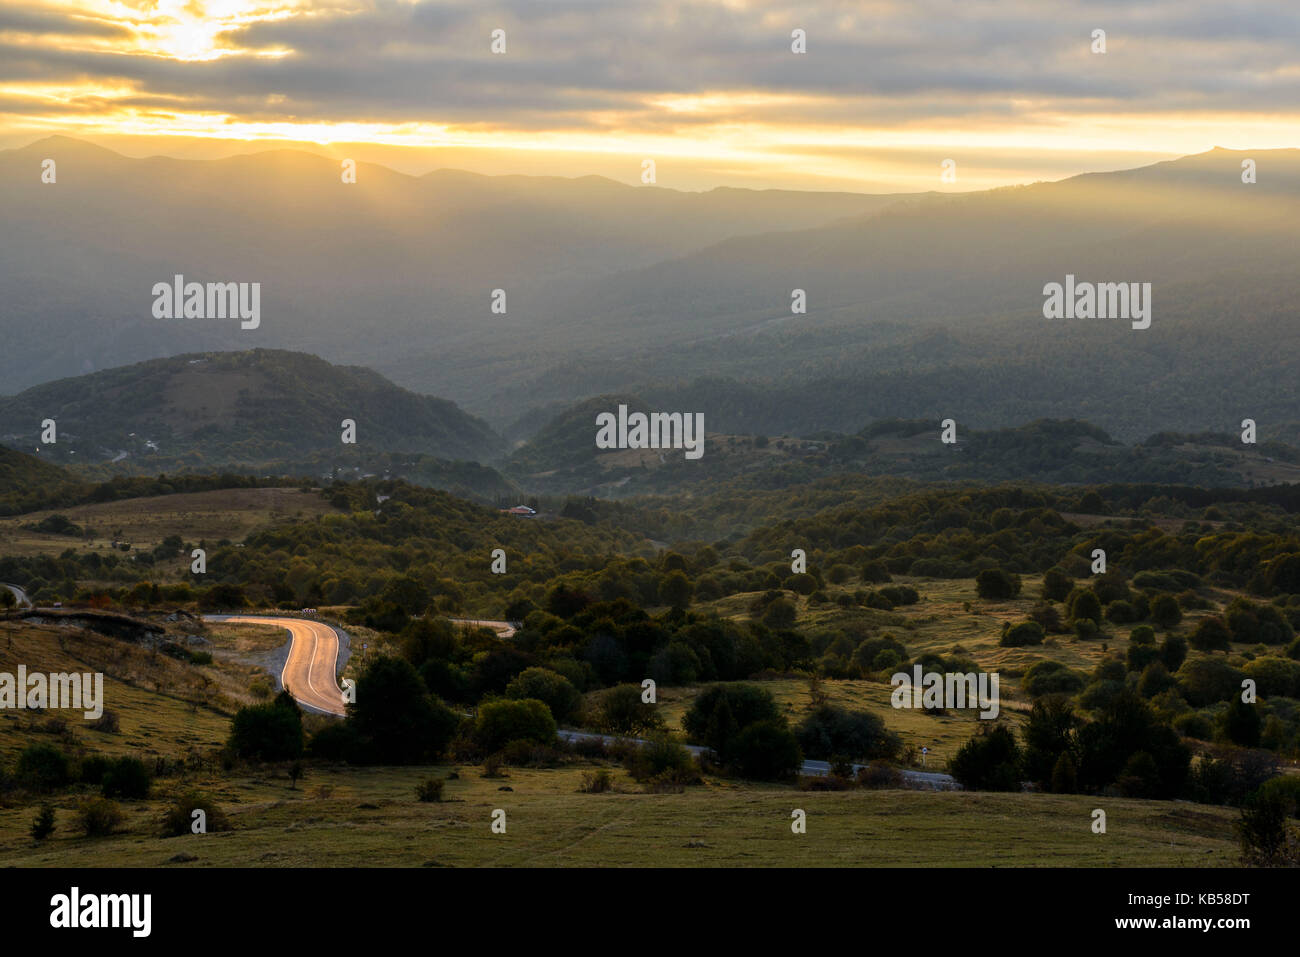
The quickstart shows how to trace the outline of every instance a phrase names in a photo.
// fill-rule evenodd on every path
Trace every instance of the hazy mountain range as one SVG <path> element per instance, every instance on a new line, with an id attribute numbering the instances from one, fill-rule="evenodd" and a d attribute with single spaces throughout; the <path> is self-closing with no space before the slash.
<path id="1" fill-rule="evenodd" d="M 1214 151 L 1144 168 L 976 193 L 888 196 L 723 189 L 700 194 L 622 185 L 601 178 L 489 177 L 446 170 L 415 178 L 362 163 L 355 186 L 341 183 L 338 163 L 312 154 L 277 151 L 212 161 L 130 159 L 76 140 L 55 137 L 0 154 L 0 195 L 6 226 L 0 245 L 0 388 L 12 393 L 51 379 L 166 355 L 269 347 L 311 352 L 337 364 L 372 367 L 407 389 L 451 399 L 516 442 L 589 395 L 631 391 L 658 409 L 703 411 L 710 432 L 851 432 L 878 418 L 954 418 L 972 429 L 1017 425 L 1039 417 L 1084 419 L 1127 441 L 1162 431 L 1226 432 L 1255 417 L 1263 438 L 1295 441 L 1300 412 L 1292 387 L 1300 345 L 1295 264 L 1300 248 L 1300 150 Z M 1150 282 L 1154 309 L 1150 329 L 1134 330 L 1124 320 L 1045 320 L 1042 288 L 1069 275 L 1091 282 Z M 233 320 L 153 318 L 151 288 L 180 272 L 187 280 L 261 282 L 262 322 L 254 331 Z M 807 291 L 808 314 L 791 315 L 791 290 Z M 57 184 L 40 183 L 41 159 L 57 161 Z M 507 314 L 491 313 L 492 290 L 506 290 Z M 1256 160 L 1258 183 L 1240 180 L 1245 158 Z"/>

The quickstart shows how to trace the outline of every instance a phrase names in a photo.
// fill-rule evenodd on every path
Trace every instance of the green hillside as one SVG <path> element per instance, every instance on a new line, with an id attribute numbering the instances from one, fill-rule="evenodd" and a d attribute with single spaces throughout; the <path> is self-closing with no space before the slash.
<path id="1" fill-rule="evenodd" d="M 46 449 L 55 461 L 83 463 L 112 462 L 122 471 L 155 472 L 164 469 L 258 465 L 347 451 L 421 453 L 449 460 L 486 460 L 501 452 L 501 440 L 490 428 L 449 401 L 406 391 L 365 367 L 333 365 L 308 353 L 258 349 L 244 352 L 207 352 L 154 360 L 47 383 L 0 401 L 0 440 L 23 446 L 36 444 L 41 421 L 52 417 L 58 424 L 58 443 Z M 346 418 L 356 421 L 356 446 L 342 444 L 342 423 Z"/>

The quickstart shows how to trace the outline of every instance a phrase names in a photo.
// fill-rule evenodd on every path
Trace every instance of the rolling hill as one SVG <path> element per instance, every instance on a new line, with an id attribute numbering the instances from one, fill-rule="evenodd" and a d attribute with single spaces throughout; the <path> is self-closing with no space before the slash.
<path id="1" fill-rule="evenodd" d="M 164 468 L 208 469 L 234 465 L 250 466 L 303 459 L 349 466 L 355 458 L 382 453 L 421 453 L 442 459 L 487 461 L 501 452 L 501 439 L 488 427 L 450 402 L 401 389 L 371 370 L 354 366 L 335 366 L 308 354 L 260 349 L 243 352 L 209 352 L 155 360 L 48 383 L 0 401 L 0 440 L 23 447 L 37 444 L 42 419 L 56 420 L 59 440 L 42 451 L 55 461 L 85 464 L 112 462 L 122 471 L 156 472 Z M 341 423 L 347 418 L 356 421 L 356 445 L 343 445 Z"/>

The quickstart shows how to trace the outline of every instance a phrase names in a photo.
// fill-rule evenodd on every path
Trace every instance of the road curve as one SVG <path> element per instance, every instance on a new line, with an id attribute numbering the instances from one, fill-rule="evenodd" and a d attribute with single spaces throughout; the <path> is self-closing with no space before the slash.
<path id="1" fill-rule="evenodd" d="M 280 676 L 280 682 L 300 705 L 307 709 L 341 717 L 345 714 L 344 698 L 337 682 L 337 665 L 339 654 L 339 635 L 332 627 L 322 622 L 304 619 L 239 615 L 205 615 L 203 620 L 245 624 L 269 625 L 287 629 L 291 636 L 291 646 Z"/>

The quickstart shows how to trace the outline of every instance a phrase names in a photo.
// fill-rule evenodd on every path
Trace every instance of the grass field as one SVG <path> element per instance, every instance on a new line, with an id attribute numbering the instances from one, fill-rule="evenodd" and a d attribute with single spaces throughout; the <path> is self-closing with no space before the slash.
<path id="1" fill-rule="evenodd" d="M 477 768 L 459 768 L 460 779 L 447 781 L 443 803 L 417 803 L 415 784 L 432 774 L 445 777 L 449 768 L 312 768 L 293 791 L 283 770 L 233 779 L 190 782 L 205 786 L 230 818 L 233 831 L 164 839 L 153 835 L 164 801 L 126 802 L 127 832 L 93 840 L 72 834 L 74 801 L 66 797 L 57 802 L 57 832 L 39 847 L 26 835 L 35 805 L 0 809 L 0 857 L 13 866 L 609 866 L 912 866 L 916 867 L 1061 866 L 1230 866 L 1238 863 L 1230 810 L 1196 805 L 1078 796 L 909 791 L 801 792 L 792 787 L 712 781 L 677 794 L 646 794 L 620 769 L 614 793 L 578 793 L 583 767 L 509 771 L 506 778 L 484 779 Z M 1099 807 L 1107 811 L 1107 834 L 1091 833 L 1092 810 Z M 791 833 L 791 812 L 798 807 L 807 813 L 806 834 Z M 506 812 L 506 834 L 491 833 L 491 813 L 498 808 Z M 169 863 L 180 853 L 197 857 L 192 863 Z"/>
<path id="2" fill-rule="evenodd" d="M 256 528 L 287 521 L 309 519 L 335 510 L 319 494 L 288 488 L 263 488 L 259 489 L 229 489 L 122 500 L 0 518 L 0 554 L 16 556 L 59 555 L 70 547 L 78 551 L 109 550 L 114 539 L 131 543 L 133 551 L 149 551 L 171 535 L 178 535 L 188 542 L 206 541 L 211 544 L 224 539 L 239 542 Z M 35 525 L 56 512 L 65 516 L 78 526 L 94 530 L 91 538 L 37 532 L 22 526 Z"/>
<path id="3" fill-rule="evenodd" d="M 204 750 L 220 746 L 229 735 L 230 717 L 237 708 L 253 700 L 247 688 L 261 670 L 215 657 L 212 665 L 200 666 L 181 661 L 147 647 L 113 639 L 83 629 L 0 620 L 0 671 L 15 674 L 19 664 L 40 672 L 104 672 L 104 708 L 119 717 L 118 733 L 93 730 L 81 711 L 0 710 L 0 755 L 10 758 L 28 744 L 44 740 L 72 753 L 83 750 L 114 754 L 179 757 L 193 749 Z"/>

